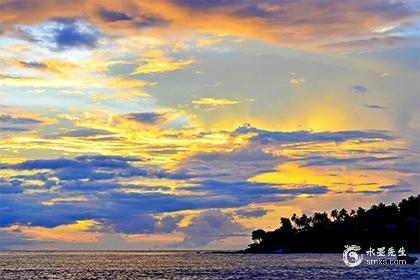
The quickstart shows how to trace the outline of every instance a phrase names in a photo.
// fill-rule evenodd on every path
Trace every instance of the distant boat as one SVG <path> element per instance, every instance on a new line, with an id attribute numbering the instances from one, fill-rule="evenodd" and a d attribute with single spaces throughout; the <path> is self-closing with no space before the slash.
<path id="1" fill-rule="evenodd" d="M 413 257 L 406 255 L 408 256 L 397 256 L 397 260 L 405 260 L 407 264 L 414 264 L 416 262 L 417 258 L 418 257 Z"/>

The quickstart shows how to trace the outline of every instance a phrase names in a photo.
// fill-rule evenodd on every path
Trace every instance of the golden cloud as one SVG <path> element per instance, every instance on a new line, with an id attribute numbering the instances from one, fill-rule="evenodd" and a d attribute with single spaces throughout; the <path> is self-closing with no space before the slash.
<path id="1" fill-rule="evenodd" d="M 202 105 L 218 107 L 219 106 L 230 105 L 239 104 L 240 102 L 235 100 L 219 98 L 199 98 L 201 99 L 194 100 L 193 99 L 192 104 Z"/>

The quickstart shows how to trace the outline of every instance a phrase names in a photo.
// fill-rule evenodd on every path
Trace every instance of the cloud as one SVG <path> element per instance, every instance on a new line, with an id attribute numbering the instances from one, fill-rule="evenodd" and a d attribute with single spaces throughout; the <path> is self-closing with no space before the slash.
<path id="1" fill-rule="evenodd" d="M 49 123 L 49 120 L 30 116 L 25 116 L 25 114 L 22 115 L 18 114 L 17 115 L 3 114 L 4 115 L 0 115 L 0 132 L 24 132 L 33 130 L 35 126 L 42 124 L 46 124 Z"/>
<path id="2" fill-rule="evenodd" d="M 152 57 L 146 57 L 142 59 L 141 63 L 130 75 L 142 74 L 159 73 L 163 73 L 177 70 L 182 69 L 194 62 L 194 60 L 190 59 L 185 60 L 179 59 L 174 59 L 169 57 L 161 56 L 156 56 Z"/>
<path id="3" fill-rule="evenodd" d="M 416 7 L 402 1 L 374 0 L 368 2 L 350 1 L 309 1 L 304 0 L 275 2 L 271 1 L 222 1 L 191 1 L 187 0 L 167 1 L 160 3 L 145 3 L 133 1 L 107 1 L 99 3 L 93 0 L 71 1 L 64 4 L 51 1 L 42 1 L 35 4 L 28 1 L 18 0 L 1 3 L 3 29 L 10 33 L 17 26 L 38 24 L 53 17 L 79 17 L 83 14 L 86 20 L 113 34 L 136 34 L 144 32 L 144 28 L 157 30 L 156 35 L 165 38 L 168 24 L 176 30 L 203 33 L 223 34 L 268 41 L 277 44 L 307 49 L 356 48 L 364 47 L 368 44 L 384 44 L 391 47 L 400 40 L 393 37 L 400 37 L 411 40 L 410 36 L 415 28 Z M 81 39 L 76 36 L 70 37 L 76 37 L 81 44 L 88 47 L 94 45 L 95 39 Z M 388 25 L 394 26 L 392 30 L 378 34 L 378 30 L 385 30 Z M 398 29 L 398 36 L 391 32 Z M 71 29 L 70 34 L 74 33 Z"/>
<path id="4" fill-rule="evenodd" d="M 73 129 L 58 133 L 54 134 L 53 133 L 53 137 L 88 137 L 102 135 L 107 135 L 111 134 L 109 131 L 101 129 L 83 128 L 77 128 Z"/>
<path id="5" fill-rule="evenodd" d="M 382 157 L 366 156 L 364 157 L 353 157 L 349 158 L 331 157 L 311 157 L 301 159 L 305 162 L 300 166 L 304 167 L 313 166 L 341 165 L 345 165 L 345 164 L 354 166 L 358 163 L 375 163 L 387 161 L 393 161 L 398 160 L 403 158 L 396 156 L 386 157 Z"/>
<path id="6" fill-rule="evenodd" d="M 88 48 L 92 48 L 96 47 L 99 36 L 98 33 L 84 25 L 75 21 L 72 19 L 62 19 L 57 21 L 58 25 L 53 31 L 53 43 L 55 43 L 56 49 L 61 50 L 69 48 L 81 47 Z"/>
<path id="7" fill-rule="evenodd" d="M 412 186 L 407 182 L 403 180 L 400 180 L 397 184 L 389 185 L 384 185 L 379 187 L 379 189 L 390 192 L 391 193 L 400 193 L 413 192 Z"/>
<path id="8" fill-rule="evenodd" d="M 341 142 L 349 140 L 360 140 L 375 139 L 392 140 L 396 138 L 389 133 L 390 132 L 378 130 L 357 130 L 347 131 L 325 132 L 320 132 L 314 133 L 306 131 L 284 132 L 263 130 L 255 128 L 246 123 L 232 132 L 232 135 L 255 133 L 256 135 L 251 137 L 250 140 L 263 144 L 286 143 L 294 143 L 309 142 L 313 141 L 318 142 Z"/>
<path id="9" fill-rule="evenodd" d="M 64 76 L 68 75 L 69 70 L 70 71 L 75 71 L 76 69 L 76 65 L 72 63 L 64 61 L 65 60 L 51 59 L 47 59 L 49 60 L 35 61 L 20 61 L 18 62 L 18 66 L 43 72 L 51 73 L 56 74 L 60 74 Z"/>
<path id="10" fill-rule="evenodd" d="M 88 201 L 88 198 L 85 196 L 76 196 L 74 197 L 55 197 L 51 199 L 41 202 L 41 204 L 49 206 L 51 206 L 57 203 L 75 202 L 79 202 Z"/>
<path id="11" fill-rule="evenodd" d="M 45 63 L 35 62 L 29 62 L 22 61 L 18 62 L 23 66 L 28 68 L 32 68 L 39 69 L 43 70 L 48 68 L 48 65 L 44 64 Z"/>
<path id="12" fill-rule="evenodd" d="M 167 115 L 166 113 L 147 112 L 143 113 L 129 113 L 124 115 L 125 119 L 137 122 L 148 125 L 157 125 L 163 123 L 168 120 L 167 119 Z"/>
<path id="13" fill-rule="evenodd" d="M 128 21 L 134 19 L 122 12 L 107 10 L 102 8 L 98 11 L 98 15 L 104 20 L 109 22 L 124 21 Z"/>
<path id="14" fill-rule="evenodd" d="M 371 104 L 364 104 L 364 107 L 371 109 L 374 109 L 385 110 L 388 108 L 379 105 Z"/>
<path id="15" fill-rule="evenodd" d="M 348 50 L 355 49 L 359 50 L 370 49 L 374 49 L 382 47 L 393 47 L 399 44 L 406 42 L 410 42 L 410 38 L 406 37 L 396 36 L 390 36 L 386 37 L 373 37 L 366 39 L 347 41 L 337 42 L 329 44 L 324 45 L 323 48 L 330 49 Z"/>
<path id="16" fill-rule="evenodd" d="M 243 19 L 244 25 L 246 21 L 254 23 L 258 27 L 265 26 L 265 30 L 257 28 L 260 32 L 260 36 L 270 40 L 286 44 L 288 38 L 290 43 L 296 46 L 297 42 L 313 44 L 317 42 L 321 48 L 359 48 L 374 44 L 381 44 L 392 47 L 397 40 L 394 36 L 373 37 L 365 40 L 371 34 L 376 34 L 368 26 L 375 25 L 379 28 L 391 22 L 398 26 L 403 22 L 410 19 L 416 13 L 414 8 L 402 2 L 375 0 L 368 3 L 325 1 L 321 2 L 300 0 L 296 1 L 282 1 L 277 3 L 272 1 L 210 1 L 188 1 L 178 0 L 178 4 L 199 13 L 205 13 L 211 11 L 212 13 L 231 17 L 233 19 Z M 295 15 L 305 10 L 305 16 L 299 17 Z M 304 37 L 309 40 L 299 40 L 298 36 Z M 322 41 L 334 41 L 323 45 Z M 342 42 L 349 38 L 355 38 L 347 42 Z M 320 19 L 319 14 L 327 15 Z M 351 18 L 344 16 L 351 13 Z"/>
<path id="17" fill-rule="evenodd" d="M 238 207 L 243 205 L 247 205 L 254 202 L 271 202 L 284 200 L 300 194 L 324 194 L 328 192 L 328 188 L 324 186 L 306 185 L 299 185 L 301 186 L 282 188 L 283 187 L 275 184 L 256 183 L 245 181 L 232 182 L 227 181 L 204 180 L 197 186 L 188 187 L 188 190 L 195 191 L 203 191 L 207 193 L 208 203 L 208 208 L 213 208 L 220 207 L 225 204 L 223 207 L 229 207 L 226 205 L 236 206 Z M 275 196 L 278 195 L 290 195 L 290 197 L 284 196 Z"/>
<path id="18" fill-rule="evenodd" d="M 0 131 L 11 132 L 22 132 L 29 131 L 32 130 L 28 128 L 14 127 L 0 127 Z"/>
<path id="19" fill-rule="evenodd" d="M 141 14 L 135 21 L 133 25 L 136 28 L 141 28 L 139 29 L 147 28 L 158 27 L 167 26 L 170 22 L 170 20 L 166 19 L 154 14 L 150 13 L 148 14 Z"/>
<path id="20" fill-rule="evenodd" d="M 262 217 L 267 213 L 267 210 L 266 210 L 262 208 L 257 208 L 259 209 L 245 209 L 234 211 L 235 215 L 237 215 L 241 217 L 249 218 Z"/>
<path id="21" fill-rule="evenodd" d="M 350 88 L 350 89 L 352 92 L 361 94 L 369 92 L 367 91 L 369 90 L 365 87 L 360 85 L 355 85 L 351 87 Z"/>
<path id="22" fill-rule="evenodd" d="M 179 215 L 175 216 L 165 216 L 163 217 L 154 224 L 155 230 L 155 232 L 162 233 L 169 233 L 175 231 L 179 226 L 180 221 L 184 218 L 183 217 L 182 215 Z"/>
<path id="23" fill-rule="evenodd" d="M 257 4 L 246 6 L 235 11 L 235 16 L 242 17 L 250 18 L 269 19 L 273 19 L 277 17 L 284 15 L 284 13 L 281 8 L 281 7 L 267 3 L 266 4 L 262 3 L 263 4 Z"/>
<path id="24" fill-rule="evenodd" d="M 163 233 L 170 233 L 178 229 L 179 223 L 182 220 L 183 216 L 179 215 L 174 217 L 172 216 L 165 216 L 161 218 L 156 218 L 149 214 L 135 214 L 133 215 L 129 215 L 130 217 L 129 221 L 124 220 L 117 216 L 113 218 L 107 220 L 103 226 L 110 226 L 112 231 L 115 232 L 127 234 L 140 234 Z"/>
<path id="25" fill-rule="evenodd" d="M 124 221 L 120 218 L 112 218 L 105 223 L 110 225 L 115 232 L 128 234 L 141 233 L 150 233 L 154 232 L 154 225 L 156 222 L 158 220 L 150 215 L 144 215 L 138 214 L 140 215 L 129 215 L 131 218 Z M 122 212 L 120 216 L 125 216 Z"/>
<path id="26" fill-rule="evenodd" d="M 15 248 L 34 244 L 35 242 L 36 241 L 32 240 L 23 234 L 18 230 L 13 231 L 15 232 L 8 232 L 0 231 L 0 241 L 1 239 L 0 246 L 0 250 L 10 250 Z"/>
<path id="27" fill-rule="evenodd" d="M 374 126 L 375 122 L 362 125 L 346 118 L 349 111 L 334 108 L 334 117 L 327 120 L 321 115 L 330 104 L 313 106 L 309 99 L 298 111 L 299 118 L 290 117 L 288 103 L 299 96 L 286 101 L 278 96 L 278 88 L 286 85 L 272 84 L 268 76 L 253 84 L 253 70 L 280 73 L 269 69 L 278 59 L 284 61 L 283 74 L 291 69 L 299 73 L 301 63 L 308 73 L 322 76 L 315 66 L 319 61 L 319 52 L 307 52 L 303 61 L 283 59 L 290 51 L 275 51 L 277 45 L 321 51 L 320 46 L 331 45 L 327 50 L 345 48 L 357 49 L 372 43 L 373 52 L 383 43 L 390 47 L 410 39 L 392 38 L 386 27 L 403 38 L 416 14 L 409 4 L 383 0 L 366 3 L 350 1 L 222 1 L 89 1 L 10 1 L 1 3 L 1 28 L 6 41 L 3 52 L 14 56 L 6 61 L 8 71 L 0 78 L 7 88 L 1 98 L 7 102 L 19 102 L 17 96 L 25 98 L 24 106 L 33 106 L 49 115 L 57 114 L 58 124 L 52 126 L 36 115 L 4 113 L 0 117 L 2 157 L 0 180 L 5 224 L 17 223 L 51 227 L 80 220 L 96 220 L 102 227 L 98 231 L 144 234 L 175 232 L 180 225 L 177 211 L 196 212 L 223 207 L 235 217 L 256 217 L 263 214 L 262 204 L 275 204 L 282 208 L 285 201 L 304 196 L 328 196 L 332 193 L 357 184 L 359 178 L 370 184 L 364 191 L 378 192 L 374 186 L 394 185 L 400 177 L 412 177 L 418 168 L 415 159 L 407 160 L 404 135 L 400 139 L 388 131 L 362 129 Z M 287 184 L 288 180 L 253 182 L 252 178 L 262 173 L 271 173 L 287 163 L 296 163 L 297 184 Z M 341 60 L 334 56 L 334 61 L 323 61 L 325 70 L 338 69 L 335 74 L 350 74 L 353 64 L 340 69 Z M 314 174 L 335 175 L 335 180 L 314 182 L 302 175 L 306 169 L 315 170 Z M 240 65 L 251 65 L 249 69 L 243 69 L 237 82 L 235 68 L 227 74 L 216 70 L 220 61 L 229 70 L 238 60 Z M 257 106 L 233 106 L 247 101 L 248 95 L 259 91 L 271 97 L 259 100 Z M 256 121 L 260 127 L 243 126 L 233 131 L 218 130 L 217 127 L 231 127 L 242 118 Z M 172 87 L 172 82 L 191 78 L 194 70 L 189 65 L 195 62 L 206 75 L 195 76 L 191 83 L 178 83 L 179 87 Z M 322 132 L 288 130 L 299 125 L 304 127 L 336 129 L 361 129 Z M 197 107 L 207 110 L 220 107 L 233 109 L 210 114 L 188 111 Z M 287 103 L 271 115 L 265 105 L 274 106 L 277 99 Z M 114 98 L 99 104 L 89 104 L 92 96 L 107 96 Z M 382 64 L 369 70 L 373 76 L 389 69 Z M 379 30 L 384 32 L 372 36 L 388 38 L 377 42 L 366 40 Z M 291 76 L 285 82 L 302 83 L 300 75 Z M 65 114 L 46 109 L 58 106 L 67 108 Z M 179 117 L 170 107 L 175 102 L 183 116 Z M 201 87 L 217 81 L 224 81 L 220 87 Z M 269 127 L 285 127 L 287 131 L 270 130 Z M 148 99 L 135 96 L 148 96 L 143 90 L 153 93 Z M 188 125 L 176 125 L 182 117 Z M 383 109 L 376 105 L 366 105 L 372 109 Z M 9 46 L 16 43 L 29 49 Z M 337 98 L 333 103 L 346 104 Z M 34 128 L 40 128 L 32 133 L 26 132 Z M 387 60 L 398 54 L 397 49 Z M 414 116 L 409 126 L 415 126 Z M 384 121 L 385 128 L 392 122 Z M 187 97 L 192 93 L 200 97 Z"/>
<path id="28" fill-rule="evenodd" d="M 131 169 L 132 173 L 138 172 L 140 173 L 145 172 L 131 166 L 128 162 L 139 162 L 142 160 L 136 158 L 117 156 L 105 156 L 98 155 L 94 156 L 79 156 L 73 159 L 60 158 L 58 159 L 46 159 L 28 160 L 21 163 L 13 164 L 1 164 L 0 169 L 32 170 L 41 169 L 48 169 L 57 171 L 56 175 L 63 179 L 67 178 L 86 178 L 87 175 L 94 175 L 95 170 L 106 169 L 114 170 L 118 173 L 118 169 Z M 103 173 L 104 177 L 110 175 L 110 173 Z"/>
<path id="29" fill-rule="evenodd" d="M 305 80 L 301 78 L 299 79 L 291 79 L 289 82 L 291 83 L 289 84 L 298 85 L 305 83 Z"/>
<path id="30" fill-rule="evenodd" d="M 192 9 L 206 10 L 216 8 L 222 8 L 228 6 L 233 6 L 236 4 L 244 2 L 243 0 L 216 0 L 212 1 L 202 0 L 175 0 L 174 2 L 182 6 Z"/>
<path id="31" fill-rule="evenodd" d="M 290 199 L 300 194 L 325 194 L 329 189 L 322 186 L 304 186 L 285 188 L 275 185 L 242 181 L 230 181 L 202 180 L 198 177 L 187 176 L 182 173 L 171 173 L 148 166 L 138 167 L 133 165 L 142 163 L 139 159 L 116 156 L 98 156 L 80 156 L 73 159 L 28 160 L 21 163 L 0 165 L 0 170 L 38 171 L 29 173 L 20 172 L 6 180 L 0 181 L 2 193 L 2 206 L 5 211 L 1 221 L 1 226 L 9 226 L 15 224 L 30 224 L 34 226 L 53 227 L 65 224 L 71 224 L 79 220 L 95 220 L 104 227 L 123 233 L 138 233 L 169 232 L 174 229 L 180 220 L 180 217 L 156 219 L 152 214 L 192 210 L 239 207 L 245 206 L 251 203 L 276 202 Z M 150 178 L 172 180 L 193 180 L 179 192 L 172 192 L 172 188 L 161 186 L 149 186 L 131 182 L 133 179 L 140 180 Z M 35 181 L 40 182 L 35 185 L 29 183 Z"/>
<path id="32" fill-rule="evenodd" d="M 4 163 L 0 165 L 1 180 L 2 212 L 1 226 L 28 225 L 47 231 L 61 225 L 73 224 L 81 220 L 93 220 L 98 225 L 89 230 L 97 233 L 146 234 L 182 233 L 186 235 L 184 242 L 178 243 L 179 247 L 205 246 L 213 241 L 241 235 L 241 230 L 235 226 L 233 216 L 241 219 L 261 217 L 267 212 L 260 204 L 279 204 L 303 196 L 317 197 L 339 192 L 364 192 L 371 194 L 387 193 L 392 189 L 375 189 L 375 186 L 393 185 L 392 176 L 384 179 L 371 178 L 371 172 L 364 168 L 364 164 L 381 170 L 403 160 L 402 156 L 392 155 L 392 150 L 381 151 L 365 145 L 378 143 L 382 144 L 398 138 L 386 131 L 364 130 L 325 132 L 298 131 L 292 132 L 272 131 L 244 125 L 233 131 L 180 131 L 165 138 L 162 145 L 154 138 L 151 144 L 143 141 L 140 145 L 147 145 L 148 153 L 141 149 L 133 151 L 130 147 L 140 142 L 129 142 L 131 153 L 119 152 L 123 154 L 141 155 L 141 158 L 111 155 L 83 155 L 64 158 L 27 160 L 22 162 Z M 176 161 L 178 166 L 164 170 L 152 157 L 168 150 L 176 151 L 190 146 L 191 141 L 197 144 L 197 148 Z M 94 137 L 98 131 L 80 126 L 62 132 L 73 137 Z M 221 220 L 220 234 L 210 234 L 201 238 L 193 236 L 201 227 L 205 228 Z M 156 123 L 154 114 L 133 113 L 131 121 Z M 191 219 L 191 225 L 187 224 L 189 212 L 206 212 L 218 209 L 219 213 L 211 213 L 201 218 Z M 260 181 L 254 180 L 258 175 L 278 172 L 285 176 L 272 181 L 259 177 Z M 360 173 L 346 177 L 344 171 L 346 165 L 361 169 Z M 296 173 L 276 167 L 292 162 L 297 166 Z M 214 135 L 223 140 L 214 144 L 207 141 Z M 94 142 L 95 151 L 108 151 Z M 369 182 L 368 188 L 359 188 L 357 184 Z M 306 171 L 311 167 L 320 169 L 313 174 Z M 79 139 L 64 139 L 64 143 L 83 140 Z M 108 129 L 118 137 L 117 129 Z M 54 148 L 59 147 L 62 142 L 54 142 Z M 182 146 L 177 143 L 185 141 L 189 144 Z M 222 209 L 229 209 L 230 214 L 223 213 Z M 151 153 L 149 146 L 158 151 Z M 337 177 L 330 175 L 342 171 Z M 109 128 L 99 123 L 97 127 Z M 114 153 L 115 143 L 109 153 Z M 200 144 L 201 139 L 205 141 L 205 145 Z M 61 140 L 49 138 L 44 140 Z"/>
<path id="33" fill-rule="evenodd" d="M 236 180 L 240 179 L 245 180 L 262 172 L 265 172 L 272 169 L 279 164 L 281 160 L 270 153 L 264 152 L 261 147 L 246 146 L 227 152 L 198 152 L 182 162 L 178 170 L 187 170 L 191 174 L 195 174 L 198 176 L 212 178 L 222 178 L 228 180 Z"/>
<path id="34" fill-rule="evenodd" d="M 228 105 L 233 105 L 238 104 L 241 102 L 234 100 L 218 98 L 199 98 L 201 99 L 194 100 L 193 99 L 192 104 L 209 106 L 214 107 L 216 107 Z"/>
<path id="35" fill-rule="evenodd" d="M 200 248 L 204 247 L 213 241 L 222 239 L 233 236 L 241 236 L 248 235 L 247 229 L 237 222 L 236 222 L 231 214 L 224 213 L 219 210 L 210 210 L 202 213 L 198 216 L 192 218 L 189 224 L 185 227 L 178 229 L 185 234 L 184 240 L 176 245 L 177 247 L 196 248 Z"/>
<path id="36" fill-rule="evenodd" d="M 39 124 L 44 122 L 42 120 L 26 117 L 17 117 L 9 115 L 0 115 L 0 123 L 5 124 L 19 125 L 34 124 Z"/>

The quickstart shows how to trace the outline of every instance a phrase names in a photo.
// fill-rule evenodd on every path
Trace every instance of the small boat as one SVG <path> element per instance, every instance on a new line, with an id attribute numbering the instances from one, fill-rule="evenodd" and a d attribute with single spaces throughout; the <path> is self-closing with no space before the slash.
<path id="1" fill-rule="evenodd" d="M 397 260 L 405 260 L 407 264 L 414 264 L 416 262 L 417 258 L 418 257 L 412 257 L 407 255 L 405 256 L 397 256 Z"/>

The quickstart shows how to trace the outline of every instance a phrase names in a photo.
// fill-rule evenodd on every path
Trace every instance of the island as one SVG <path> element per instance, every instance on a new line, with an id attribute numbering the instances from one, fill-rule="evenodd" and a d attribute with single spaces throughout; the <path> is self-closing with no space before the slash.
<path id="1" fill-rule="evenodd" d="M 344 245 L 356 244 L 364 250 L 369 250 L 369 248 L 392 247 L 396 250 L 403 248 L 406 252 L 415 253 L 420 252 L 420 226 L 419 222 L 420 210 L 420 195 L 408 197 L 397 204 L 386 205 L 382 203 L 372 206 L 368 209 L 359 208 L 354 210 L 332 210 L 329 214 L 325 212 L 316 212 L 311 216 L 293 214 L 292 218 L 281 217 L 279 227 L 271 232 L 260 229 L 254 230 L 251 235 L 253 242 L 242 253 L 334 253 L 343 252 Z"/>

